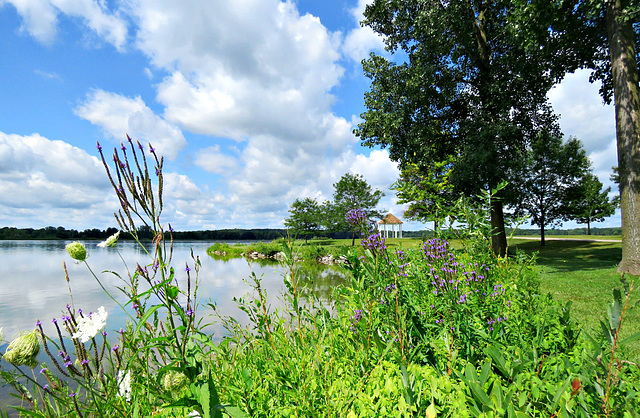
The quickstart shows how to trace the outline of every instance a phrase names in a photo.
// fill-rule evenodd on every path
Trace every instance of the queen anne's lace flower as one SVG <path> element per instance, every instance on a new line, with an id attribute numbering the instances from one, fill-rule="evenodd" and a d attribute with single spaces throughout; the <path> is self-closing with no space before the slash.
<path id="1" fill-rule="evenodd" d="M 119 237 L 120 231 L 119 231 L 109 237 L 104 241 L 100 242 L 97 246 L 102 248 L 114 246 L 117 241 Z"/>
<path id="2" fill-rule="evenodd" d="M 36 358 L 40 350 L 37 335 L 37 331 L 34 331 L 22 334 L 9 344 L 3 357 L 7 361 L 15 365 L 15 366 L 26 365 L 32 368 L 36 366 L 37 362 Z"/>
<path id="3" fill-rule="evenodd" d="M 184 373 L 177 371 L 173 370 L 169 370 L 163 375 L 162 381 L 164 388 L 169 391 L 179 391 L 187 385 L 188 381 L 187 377 Z"/>
<path id="4" fill-rule="evenodd" d="M 99 307 L 97 312 L 88 315 L 79 319 L 77 323 L 77 331 L 72 336 L 73 339 L 79 338 L 84 343 L 95 337 L 98 333 L 106 324 L 106 320 L 108 315 L 104 307 Z"/>
<path id="5" fill-rule="evenodd" d="M 66 245 L 66 249 L 70 256 L 76 260 L 80 261 L 84 261 L 86 259 L 87 255 L 85 246 L 81 243 L 77 241 Z"/>
<path id="6" fill-rule="evenodd" d="M 118 371 L 117 375 L 117 379 L 119 387 L 118 390 L 118 395 L 124 398 L 128 401 L 130 401 L 132 391 L 131 388 L 131 375 L 129 371 L 125 372 L 126 371 Z"/>

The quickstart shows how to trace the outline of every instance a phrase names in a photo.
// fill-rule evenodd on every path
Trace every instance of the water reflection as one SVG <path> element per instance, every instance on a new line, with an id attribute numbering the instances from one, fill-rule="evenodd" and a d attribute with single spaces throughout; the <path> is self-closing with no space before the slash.
<path id="1" fill-rule="evenodd" d="M 61 317 L 67 304 L 92 312 L 102 305 L 109 311 L 108 331 L 118 330 L 125 325 L 127 315 L 104 292 L 84 264 L 75 262 L 66 254 L 65 245 L 71 241 L 0 241 L 0 327 L 4 327 L 5 343 L 22 331 L 33 329 L 36 320 L 41 320 L 46 332 L 51 335 L 55 329 L 50 320 Z M 175 242 L 172 264 L 175 268 L 177 281 L 186 288 L 185 262 L 193 267 L 191 252 L 200 258 L 202 265 L 199 276 L 198 300 L 205 303 L 210 301 L 216 304 L 219 313 L 235 317 L 240 323 L 246 323 L 246 314 L 237 308 L 233 298 L 253 293 L 248 281 L 253 273 L 260 279 L 262 288 L 266 290 L 272 306 L 281 303 L 280 296 L 284 288 L 283 281 L 284 268 L 277 263 L 248 263 L 243 257 L 216 261 L 205 253 L 211 242 Z M 100 281 L 122 305 L 128 300 L 116 287 L 124 284 L 120 277 L 126 278 L 138 263 L 143 266 L 152 263 L 152 258 L 135 242 L 122 241 L 114 248 L 99 248 L 96 241 L 85 241 L 89 254 L 87 262 Z M 344 274 L 336 267 L 329 267 L 316 264 L 306 264 L 296 268 L 297 285 L 302 299 L 312 291 L 321 299 L 328 299 L 334 286 L 344 281 Z M 208 330 L 219 337 L 223 330 L 219 324 Z M 70 280 L 67 284 L 62 263 L 66 263 Z M 200 307 L 199 316 L 210 315 L 208 309 Z"/>
<path id="2" fill-rule="evenodd" d="M 126 322 L 126 316 L 102 290 L 84 264 L 74 262 L 66 253 L 64 248 L 68 241 L 0 241 L 0 327 L 4 328 L 5 339 L 10 339 L 21 331 L 32 329 L 37 318 L 42 321 L 46 332 L 53 332 L 52 319 L 60 316 L 66 305 L 71 304 L 86 311 L 96 310 L 100 306 L 105 306 L 109 313 L 108 327 L 112 330 L 117 330 Z M 174 248 L 173 263 L 178 281 L 186 281 L 185 262 L 193 266 L 190 253 L 200 256 L 202 267 L 200 271 L 198 297 L 202 301 L 213 300 L 224 315 L 240 314 L 233 302 L 233 297 L 241 296 L 252 290 L 245 282 L 253 270 L 258 277 L 262 277 L 264 287 L 272 295 L 280 294 L 283 288 L 282 279 L 283 269 L 278 265 L 249 265 L 246 260 L 238 258 L 225 261 L 216 261 L 206 255 L 206 249 L 211 243 L 195 242 L 177 242 Z M 117 275 L 126 278 L 128 271 L 133 271 L 137 263 L 144 265 L 151 263 L 151 258 L 134 242 L 120 242 L 116 248 L 98 248 L 95 241 L 84 242 L 89 250 L 88 263 L 102 283 L 109 290 L 119 303 L 124 304 L 127 298 L 114 287 L 124 284 Z M 66 283 L 62 262 L 66 262 L 70 280 Z"/>

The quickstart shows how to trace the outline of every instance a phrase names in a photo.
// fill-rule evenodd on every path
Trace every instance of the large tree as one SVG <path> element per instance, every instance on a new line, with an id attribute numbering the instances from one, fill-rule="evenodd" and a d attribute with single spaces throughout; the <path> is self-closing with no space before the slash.
<path id="1" fill-rule="evenodd" d="M 295 199 L 289 209 L 291 216 L 285 220 L 284 225 L 296 234 L 304 236 L 306 241 L 309 236 L 314 234 L 322 229 L 322 223 L 323 215 L 321 211 L 321 207 L 315 199 L 309 198 Z"/>
<path id="2" fill-rule="evenodd" d="M 347 217 L 349 211 L 359 209 L 365 212 L 367 218 L 382 218 L 382 213 L 376 209 L 379 201 L 384 194 L 380 189 L 373 190 L 372 188 L 360 174 L 345 173 L 338 182 L 334 183 L 334 189 L 333 200 L 325 205 L 325 210 L 329 213 L 326 217 L 327 225 L 327 229 L 341 232 L 350 231 L 354 231 L 353 225 L 348 222 Z"/>
<path id="3" fill-rule="evenodd" d="M 576 33 L 566 39 L 579 39 L 570 48 L 571 54 L 581 57 L 584 61 L 583 66 L 594 69 L 591 81 L 602 80 L 601 93 L 605 102 L 609 103 L 614 100 L 615 110 L 618 165 L 620 170 L 620 204 L 622 216 L 622 258 L 618 268 L 618 272 L 640 275 L 640 95 L 638 83 L 638 56 L 640 0 L 572 0 L 583 17 L 571 27 Z M 566 3 L 566 0 L 550 0 L 546 2 L 536 2 L 536 6 L 541 13 L 560 4 Z M 591 34 L 595 33 L 599 36 L 581 36 L 585 32 Z"/>
<path id="4" fill-rule="evenodd" d="M 453 191 L 453 186 L 449 180 L 451 173 L 452 161 L 435 161 L 428 165 L 419 166 L 415 164 L 406 164 L 402 170 L 400 177 L 391 187 L 396 193 L 399 204 L 408 204 L 408 208 L 404 213 L 405 218 L 423 222 L 434 221 L 434 231 L 438 230 L 440 221 L 451 206 L 455 204 L 457 199 Z"/>
<path id="5" fill-rule="evenodd" d="M 613 215 L 618 204 L 618 199 L 610 199 L 609 196 L 611 190 L 610 186 L 603 190 L 603 185 L 600 181 L 597 176 L 589 171 L 571 191 L 569 211 L 571 212 L 570 218 L 575 220 L 578 223 L 587 224 L 587 235 L 591 235 L 591 224 L 594 222 L 601 222 L 607 217 Z"/>
<path id="6" fill-rule="evenodd" d="M 575 56 L 562 53 L 565 27 L 573 24 L 572 6 L 561 5 L 543 15 L 532 14 L 529 1 L 467 0 L 463 1 L 418 0 L 375 0 L 365 8 L 365 24 L 383 36 L 389 53 L 395 53 L 393 62 L 376 54 L 363 62 L 365 74 L 372 80 L 370 91 L 365 94 L 366 113 L 362 114 L 363 121 L 355 131 L 365 145 L 388 147 L 391 158 L 403 164 L 411 162 L 422 165 L 430 161 L 444 161 L 454 155 L 451 179 L 456 191 L 471 196 L 493 189 L 504 180 L 512 179 L 522 159 L 527 143 L 538 127 L 537 117 L 545 112 L 546 93 L 565 73 L 576 65 Z M 506 249 L 503 208 L 506 197 L 503 192 L 491 201 L 491 223 L 494 228 L 493 247 L 496 253 L 504 256 Z M 559 14 L 563 15 L 564 20 L 554 18 Z"/>
<path id="7" fill-rule="evenodd" d="M 532 143 L 528 150 L 525 168 L 517 185 L 519 200 L 514 206 L 517 215 L 529 215 L 531 223 L 540 227 L 541 245 L 545 246 L 545 227 L 556 225 L 571 218 L 573 207 L 570 200 L 577 198 L 575 191 L 582 180 L 589 172 L 590 163 L 580 142 L 575 138 L 570 138 L 567 142 L 563 142 L 562 137 L 544 129 Z"/>
<path id="8" fill-rule="evenodd" d="M 638 72 L 636 56 L 636 32 L 633 26 L 637 21 L 640 2 L 632 0 L 602 0 L 594 3 L 604 4 L 611 68 L 611 83 L 614 93 L 620 189 L 620 202 L 622 217 L 622 258 L 617 271 L 640 275 L 640 96 L 638 82 Z"/>

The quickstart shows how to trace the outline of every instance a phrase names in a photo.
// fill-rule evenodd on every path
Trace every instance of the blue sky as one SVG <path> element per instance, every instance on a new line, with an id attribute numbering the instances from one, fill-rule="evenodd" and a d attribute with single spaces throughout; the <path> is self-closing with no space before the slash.
<path id="1" fill-rule="evenodd" d="M 331 198 L 334 183 L 346 172 L 362 174 L 370 185 L 387 193 L 380 206 L 402 217 L 403 210 L 388 187 L 399 177 L 396 164 L 389 160 L 387 151 L 362 148 L 351 132 L 364 109 L 362 101 L 369 82 L 362 74 L 360 62 L 371 51 L 381 52 L 382 40 L 358 24 L 366 0 L 303 0 L 283 2 L 276 0 L 161 1 L 157 0 L 0 0 L 0 93 L 0 226 L 34 227 L 103 228 L 115 225 L 112 214 L 118 207 L 97 157 L 96 140 L 107 150 L 119 145 L 127 133 L 143 143 L 149 142 L 165 156 L 165 220 L 180 230 L 282 227 L 289 205 L 296 197 Z M 613 109 L 602 105 L 596 86 L 588 84 L 588 71 L 571 75 L 548 95 L 556 111 L 560 113 L 563 132 L 581 138 L 601 181 L 610 186 L 609 174 L 616 161 Z M 596 226 L 619 226 L 619 214 Z M 422 229 L 424 225 L 409 223 L 404 229 Z"/>

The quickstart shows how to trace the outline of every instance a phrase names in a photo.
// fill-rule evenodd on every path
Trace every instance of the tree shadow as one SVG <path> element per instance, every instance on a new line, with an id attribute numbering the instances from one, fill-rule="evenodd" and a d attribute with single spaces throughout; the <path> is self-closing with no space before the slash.
<path id="1" fill-rule="evenodd" d="M 564 240 L 549 240 L 545 246 L 541 246 L 539 242 L 520 242 L 510 246 L 510 253 L 515 254 L 516 250 L 521 250 L 528 254 L 538 253 L 537 264 L 553 268 L 562 271 L 591 270 L 614 267 L 620 262 L 622 254 L 621 243 Z"/>

